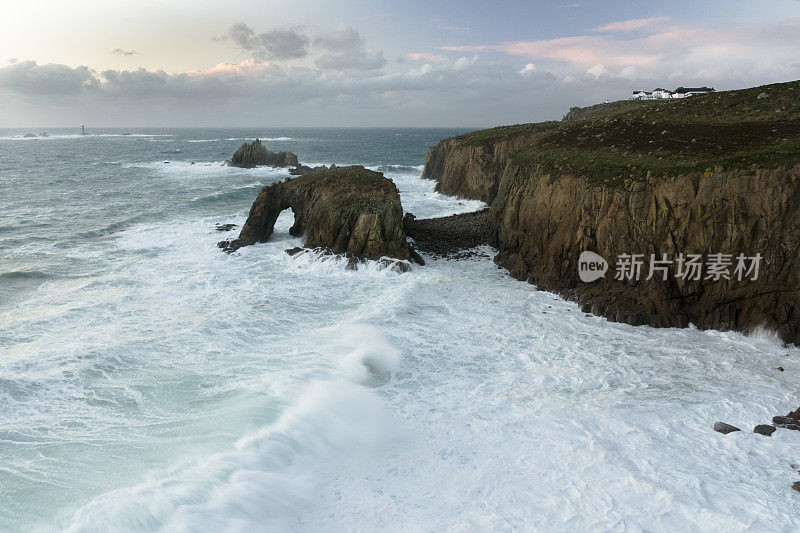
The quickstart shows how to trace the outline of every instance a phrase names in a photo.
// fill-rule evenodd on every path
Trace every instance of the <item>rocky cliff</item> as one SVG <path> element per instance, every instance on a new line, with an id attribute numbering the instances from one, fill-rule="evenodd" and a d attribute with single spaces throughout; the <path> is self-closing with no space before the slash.
<path id="1" fill-rule="evenodd" d="M 279 152 L 277 153 L 267 150 L 258 138 L 251 143 L 243 143 L 236 151 L 233 155 L 229 163 L 232 166 L 244 168 L 253 168 L 259 166 L 288 167 L 298 167 L 298 156 L 290 152 Z"/>
<path id="2" fill-rule="evenodd" d="M 480 200 L 490 203 L 495 197 L 500 177 L 509 158 L 544 126 L 531 125 L 508 126 L 443 140 L 428 150 L 422 178 L 437 180 L 436 191 L 445 194 Z"/>
<path id="3" fill-rule="evenodd" d="M 584 309 L 623 322 L 661 326 L 685 326 L 691 322 L 702 328 L 752 330 L 761 326 L 776 330 L 785 341 L 800 343 L 800 82 L 737 90 L 638 108 L 612 116 L 516 129 L 503 136 L 481 131 L 483 151 L 478 154 L 464 137 L 445 140 L 429 152 L 425 174 L 448 179 L 447 190 L 472 198 L 492 199 L 489 220 L 492 241 L 499 251 L 496 260 L 515 277 L 582 302 Z M 608 273 L 598 280 L 587 284 L 578 277 L 578 257 L 588 249 L 609 261 Z M 622 254 L 636 254 L 641 266 L 638 275 L 625 265 L 632 260 Z M 701 262 L 698 280 L 693 269 L 687 277 L 687 259 Z M 761 256 L 757 277 L 751 269 L 757 255 Z M 661 266 L 650 275 L 650 263 Z M 739 254 L 744 268 L 737 273 Z"/>
<path id="4" fill-rule="evenodd" d="M 409 259 L 410 253 L 403 227 L 403 212 L 398 192 L 394 183 L 380 173 L 356 166 L 318 170 L 262 188 L 237 239 L 219 243 L 229 252 L 241 247 L 269 240 L 279 214 L 286 209 L 292 209 L 296 219 L 290 230 L 291 235 L 304 236 L 306 247 L 318 247 L 364 259 L 378 259 L 385 256 L 403 260 Z"/>

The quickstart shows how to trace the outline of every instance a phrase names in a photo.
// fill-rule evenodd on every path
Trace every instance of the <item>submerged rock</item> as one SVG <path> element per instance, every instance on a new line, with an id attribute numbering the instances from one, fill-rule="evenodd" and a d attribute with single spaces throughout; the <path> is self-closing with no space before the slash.
<path id="1" fill-rule="evenodd" d="M 237 239 L 220 242 L 219 246 L 230 253 L 241 247 L 267 241 L 272 233 L 279 214 L 286 209 L 293 209 L 295 221 L 289 232 L 295 236 L 305 236 L 305 246 L 325 248 L 336 254 L 344 253 L 359 259 L 380 259 L 384 256 L 407 261 L 411 255 L 403 227 L 403 213 L 397 186 L 380 173 L 356 165 L 316 171 L 262 188 Z"/>
<path id="2" fill-rule="evenodd" d="M 286 253 L 291 256 L 297 255 L 299 253 L 304 251 L 305 249 L 301 247 L 293 247 L 293 248 L 285 250 L 285 254 Z"/>
<path id="3" fill-rule="evenodd" d="M 723 422 L 716 422 L 713 427 L 714 431 L 716 431 L 723 434 L 727 434 L 732 432 L 741 431 L 740 428 L 731 425 Z"/>
<path id="4" fill-rule="evenodd" d="M 220 223 L 216 224 L 214 229 L 217 231 L 224 232 L 232 230 L 236 228 L 237 226 L 236 224 L 230 223 L 222 224 L 224 223 Z"/>
<path id="5" fill-rule="evenodd" d="M 32 133 L 27 133 L 23 136 L 26 138 L 33 138 L 37 137 L 37 135 Z"/>
<path id="6" fill-rule="evenodd" d="M 253 168 L 259 166 L 285 167 L 298 166 L 298 159 L 296 154 L 289 152 L 272 152 L 266 149 L 261 142 L 259 138 L 251 143 L 243 143 L 236 151 L 233 155 L 229 163 L 232 166 L 243 168 Z"/>

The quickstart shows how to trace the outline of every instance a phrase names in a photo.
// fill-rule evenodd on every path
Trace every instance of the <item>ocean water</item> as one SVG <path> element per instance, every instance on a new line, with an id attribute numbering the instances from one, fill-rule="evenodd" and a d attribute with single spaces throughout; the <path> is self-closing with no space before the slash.
<path id="1" fill-rule="evenodd" d="M 287 176 L 283 169 L 234 169 L 221 165 L 242 141 L 260 136 L 272 150 L 292 150 L 307 164 L 361 164 L 383 172 L 397 183 L 405 209 L 423 217 L 471 211 L 483 204 L 434 194 L 432 181 L 419 179 L 426 148 L 455 130 L 195 130 L 101 130 L 86 138 L 55 129 L 48 138 L 24 139 L 22 130 L 0 130 L 0 530 L 7 531 L 606 531 L 791 531 L 799 529 L 798 493 L 788 487 L 800 478 L 800 432 L 778 430 L 771 439 L 750 433 L 751 427 L 798 406 L 798 349 L 783 347 L 769 332 L 747 337 L 736 333 L 629 326 L 582 314 L 576 305 L 512 279 L 486 256 L 459 261 L 433 260 L 404 274 L 370 263 L 353 273 L 338 258 L 284 254 L 302 241 L 288 235 L 292 214 L 282 213 L 271 241 L 226 256 L 215 243 L 231 235 L 213 230 L 216 222 L 242 223 L 259 188 Z M 746 430 L 725 436 L 710 429 L 720 419 Z"/>

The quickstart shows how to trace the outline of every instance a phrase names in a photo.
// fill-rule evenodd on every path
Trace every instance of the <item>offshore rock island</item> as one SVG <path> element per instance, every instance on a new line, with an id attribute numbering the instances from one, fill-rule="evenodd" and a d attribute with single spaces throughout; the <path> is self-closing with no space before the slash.
<path id="1" fill-rule="evenodd" d="M 762 326 L 776 331 L 785 342 L 800 343 L 800 90 L 800 81 L 697 96 L 679 100 L 615 103 L 571 110 L 564 121 L 499 127 L 445 139 L 428 150 L 423 177 L 437 180 L 437 191 L 490 203 L 488 221 L 491 244 L 499 250 L 495 260 L 515 277 L 582 303 L 584 310 L 633 325 L 682 326 L 692 323 L 703 329 L 751 331 Z M 613 269 L 601 280 L 586 284 L 578 278 L 578 258 L 583 250 L 595 251 L 610 262 L 623 253 L 675 257 L 679 254 L 742 254 L 763 257 L 757 280 L 660 278 L 615 280 Z"/>
<path id="2" fill-rule="evenodd" d="M 289 152 L 273 152 L 267 149 L 262 143 L 259 138 L 251 143 L 243 143 L 236 151 L 229 162 L 230 166 L 245 168 L 253 168 L 259 166 L 286 167 L 299 167 L 297 154 Z"/>

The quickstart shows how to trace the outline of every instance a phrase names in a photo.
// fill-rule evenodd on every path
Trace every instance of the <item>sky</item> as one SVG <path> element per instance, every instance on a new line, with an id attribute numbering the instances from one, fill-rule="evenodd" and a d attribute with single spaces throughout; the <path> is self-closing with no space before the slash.
<path id="1" fill-rule="evenodd" d="M 388 0 L 336 2 L 320 0 L 269 1 L 263 0 L 32 0 L 0 3 L 0 127 L 144 126 L 230 127 L 345 126 L 386 127 L 477 127 L 558 119 L 570 108 L 629 97 L 635 89 L 706 85 L 722 90 L 800 79 L 800 0 L 632 2 L 628 1 Z"/>

